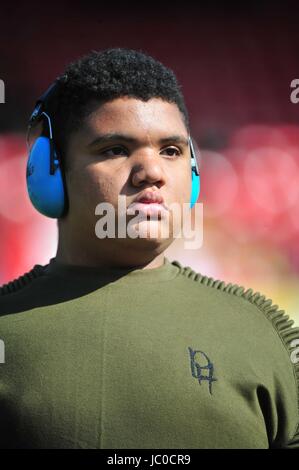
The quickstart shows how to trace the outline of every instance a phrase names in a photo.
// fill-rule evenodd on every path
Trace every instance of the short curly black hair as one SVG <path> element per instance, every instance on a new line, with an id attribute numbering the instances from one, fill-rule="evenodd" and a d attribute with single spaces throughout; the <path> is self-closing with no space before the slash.
<path id="1" fill-rule="evenodd" d="M 92 111 L 91 102 L 101 104 L 123 96 L 129 96 L 146 101 L 152 98 L 161 98 L 168 102 L 175 103 L 181 112 L 187 129 L 189 130 L 189 119 L 181 89 L 174 72 L 152 57 L 140 51 L 123 48 L 112 48 L 101 51 L 93 51 L 74 62 L 69 64 L 62 75 L 57 78 L 58 85 L 54 94 L 50 96 L 47 107 L 52 120 L 54 141 L 61 155 L 65 154 L 69 134 L 80 127 L 82 120 Z"/>

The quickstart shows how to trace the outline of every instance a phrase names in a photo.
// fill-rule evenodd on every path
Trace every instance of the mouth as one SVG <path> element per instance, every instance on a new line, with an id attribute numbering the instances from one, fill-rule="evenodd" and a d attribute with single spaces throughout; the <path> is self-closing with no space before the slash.
<path id="1" fill-rule="evenodd" d="M 127 209 L 127 215 L 136 215 L 136 212 L 144 218 L 148 219 L 156 219 L 160 220 L 166 216 L 169 211 L 167 207 L 164 203 L 152 202 L 149 200 L 139 200 L 139 201 L 131 203 Z"/>

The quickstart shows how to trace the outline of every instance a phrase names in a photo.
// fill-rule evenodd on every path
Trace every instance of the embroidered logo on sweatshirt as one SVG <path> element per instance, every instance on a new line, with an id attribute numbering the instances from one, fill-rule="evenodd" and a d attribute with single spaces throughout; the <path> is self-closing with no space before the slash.
<path id="1" fill-rule="evenodd" d="M 202 351 L 198 350 L 194 350 L 190 347 L 188 347 L 190 357 L 190 361 L 191 373 L 193 377 L 197 379 L 199 384 L 201 385 L 202 381 L 208 382 L 209 391 L 212 395 L 212 383 L 218 380 L 214 376 L 214 366 L 206 354 Z"/>

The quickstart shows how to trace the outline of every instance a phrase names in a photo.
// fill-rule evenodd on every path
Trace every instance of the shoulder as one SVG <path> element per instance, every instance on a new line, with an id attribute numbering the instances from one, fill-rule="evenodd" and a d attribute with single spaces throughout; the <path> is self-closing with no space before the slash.
<path id="1" fill-rule="evenodd" d="M 43 295 L 43 291 L 41 288 L 43 280 L 46 276 L 46 269 L 48 265 L 43 266 L 38 264 L 36 264 L 32 269 L 13 280 L 1 286 L 0 287 L 0 318 L 9 314 L 21 312 L 25 310 L 29 310 L 35 307 L 37 303 Z"/>
<path id="2" fill-rule="evenodd" d="M 40 265 L 36 264 L 32 269 L 15 279 L 7 283 L 0 286 L 0 299 L 7 295 L 15 293 L 23 289 L 27 286 L 31 284 L 36 279 L 43 275 L 45 270 L 45 266 Z"/>
<path id="3" fill-rule="evenodd" d="M 222 280 L 216 279 L 202 274 L 195 271 L 189 266 L 184 266 L 176 260 L 171 263 L 179 268 L 178 276 L 182 276 L 189 281 L 188 285 L 192 286 L 194 292 L 200 291 L 199 297 L 203 295 L 208 298 L 212 298 L 217 296 L 217 300 L 221 300 L 222 306 L 225 307 L 226 305 L 242 307 L 248 312 L 258 313 L 261 317 L 267 319 L 267 322 L 286 339 L 291 340 L 286 336 L 287 331 L 294 333 L 298 336 L 299 332 L 299 328 L 292 328 L 294 321 L 286 315 L 284 310 L 280 309 L 278 305 L 273 304 L 272 300 L 261 293 L 253 290 L 252 288 L 246 288 L 238 284 L 228 283 Z"/>
<path id="4" fill-rule="evenodd" d="M 261 318 L 262 323 L 277 333 L 286 349 L 290 351 L 292 341 L 299 338 L 299 327 L 294 327 L 294 322 L 278 305 L 274 304 L 271 299 L 260 293 L 250 288 L 246 289 L 242 286 L 237 284 L 227 283 L 225 281 L 206 276 L 196 272 L 188 266 L 184 266 L 176 260 L 171 263 L 179 268 L 179 274 L 188 280 L 188 285 L 192 284 L 193 292 L 199 293 L 197 299 L 208 299 L 211 304 L 215 301 L 211 300 L 216 298 L 216 303 L 223 308 L 223 312 L 228 311 L 230 313 L 236 308 L 236 315 L 253 315 L 256 319 Z"/>

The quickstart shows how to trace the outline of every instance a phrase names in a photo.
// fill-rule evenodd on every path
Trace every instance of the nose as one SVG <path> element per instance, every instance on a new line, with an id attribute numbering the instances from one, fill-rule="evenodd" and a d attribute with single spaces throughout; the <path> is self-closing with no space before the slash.
<path id="1" fill-rule="evenodd" d="M 165 178 L 165 171 L 163 168 L 161 156 L 153 150 L 148 151 L 139 151 L 134 160 L 131 173 L 131 180 L 133 186 L 138 187 L 148 184 L 154 184 L 160 187 L 164 185 L 166 181 Z"/>

